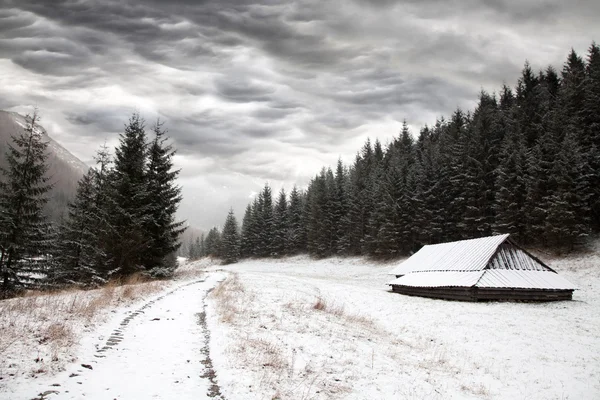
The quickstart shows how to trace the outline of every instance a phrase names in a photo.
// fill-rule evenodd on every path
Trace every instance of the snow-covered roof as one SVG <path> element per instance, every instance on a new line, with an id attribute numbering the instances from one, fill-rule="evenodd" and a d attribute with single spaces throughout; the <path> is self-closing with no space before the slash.
<path id="1" fill-rule="evenodd" d="M 485 271 L 470 271 L 466 272 L 460 271 L 428 271 L 430 272 L 416 273 L 410 273 L 394 280 L 388 283 L 391 285 L 398 285 L 418 287 L 472 287 L 478 282 Z"/>
<path id="2" fill-rule="evenodd" d="M 456 287 L 505 288 L 532 289 L 565 290 L 574 290 L 577 288 L 568 281 L 552 271 L 497 270 L 487 269 L 480 271 L 470 271 L 466 272 L 458 271 L 433 271 L 417 273 L 410 273 L 394 280 L 388 283 L 391 285 L 396 285 L 416 287 Z"/>
<path id="3" fill-rule="evenodd" d="M 508 234 L 492 236 L 482 238 L 458 241 L 425 246 L 412 256 L 390 272 L 393 275 L 403 275 L 414 272 L 433 271 L 479 271 L 484 269 L 500 244 L 501 244 L 508 238 Z"/>
<path id="4" fill-rule="evenodd" d="M 475 286 L 489 288 L 504 288 L 508 287 L 512 288 L 535 289 L 566 290 L 576 290 L 575 286 L 557 273 L 552 271 L 534 271 L 512 270 L 485 270 L 481 278 Z"/>
<path id="5" fill-rule="evenodd" d="M 542 289 L 559 290 L 573 290 L 577 288 L 539 260 L 517 246 L 513 242 L 507 241 L 509 234 L 425 246 L 399 266 L 393 269 L 389 274 L 401 276 L 388 284 L 393 285 L 420 287 L 459 287 Z"/>

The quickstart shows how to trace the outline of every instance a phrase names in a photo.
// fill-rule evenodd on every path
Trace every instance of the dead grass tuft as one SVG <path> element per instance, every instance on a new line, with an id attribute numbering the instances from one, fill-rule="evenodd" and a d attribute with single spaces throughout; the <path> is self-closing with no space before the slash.
<path id="1" fill-rule="evenodd" d="M 234 323 L 237 317 L 241 315 L 243 308 L 243 296 L 245 290 L 239 279 L 237 274 L 233 274 L 218 285 L 210 292 L 210 297 L 216 300 L 216 309 L 221 322 L 232 324 Z"/>
<path id="2" fill-rule="evenodd" d="M 343 306 L 339 306 L 334 303 L 327 300 L 320 296 L 318 296 L 313 304 L 311 308 L 315 310 L 324 312 L 337 317 L 341 319 L 345 322 L 354 325 L 359 325 L 365 328 L 372 329 L 376 329 L 376 323 L 372 319 L 362 315 L 346 312 Z"/>
<path id="3" fill-rule="evenodd" d="M 478 398 L 482 398 L 487 397 L 490 395 L 489 390 L 481 383 L 473 387 L 462 384 L 460 388 L 463 392 L 469 393 L 474 395 Z"/>
<path id="4" fill-rule="evenodd" d="M 325 301 L 324 301 L 322 297 L 318 297 L 312 308 L 316 310 L 323 311 L 325 310 L 327 306 Z"/>

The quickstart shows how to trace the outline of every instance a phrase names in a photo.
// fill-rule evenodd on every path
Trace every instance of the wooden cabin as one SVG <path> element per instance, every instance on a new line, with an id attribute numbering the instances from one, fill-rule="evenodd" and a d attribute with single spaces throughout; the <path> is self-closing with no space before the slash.
<path id="1" fill-rule="evenodd" d="M 475 239 L 458 241 L 425 246 L 389 273 L 397 278 L 389 283 L 393 291 L 402 294 L 434 298 L 469 301 L 504 300 L 545 301 L 570 300 L 576 287 L 543 262 L 520 247 L 506 234 Z"/>

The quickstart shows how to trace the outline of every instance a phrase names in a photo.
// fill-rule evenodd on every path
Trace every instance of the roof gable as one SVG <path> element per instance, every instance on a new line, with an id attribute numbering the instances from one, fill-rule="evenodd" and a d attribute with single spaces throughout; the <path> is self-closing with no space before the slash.
<path id="1" fill-rule="evenodd" d="M 513 243 L 509 239 L 507 241 L 501 244 L 494 255 L 488 263 L 486 269 L 495 270 L 518 270 L 541 271 L 554 271 L 540 260 L 534 257 Z"/>

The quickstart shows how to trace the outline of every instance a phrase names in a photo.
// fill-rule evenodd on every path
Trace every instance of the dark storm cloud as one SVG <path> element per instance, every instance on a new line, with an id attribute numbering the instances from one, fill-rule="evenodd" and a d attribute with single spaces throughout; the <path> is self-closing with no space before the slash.
<path id="1" fill-rule="evenodd" d="M 385 140 L 396 134 L 404 118 L 416 128 L 458 108 L 471 108 L 480 90 L 497 91 L 503 82 L 513 85 L 527 57 L 536 69 L 550 63 L 559 69 L 571 45 L 581 51 L 594 39 L 599 40 L 600 2 L 593 0 L 578 1 L 498 0 L 330 0 L 212 0 L 132 1 L 110 0 L 5 0 L 0 7 L 0 107 L 23 112 L 30 105 L 38 105 L 58 140 L 87 160 L 105 139 L 114 141 L 133 110 L 141 111 L 150 128 L 158 116 L 164 120 L 177 149 L 186 198 L 182 207 L 185 218 L 204 227 L 220 222 L 231 204 L 240 213 L 251 192 L 257 192 L 266 179 L 277 185 L 305 184 L 323 164 L 334 163 L 339 155 L 349 161 L 366 136 Z M 207 215 L 194 215 L 191 199 L 202 199 Z"/>
<path id="2" fill-rule="evenodd" d="M 218 95 L 230 101 L 246 103 L 247 102 L 262 102 L 269 101 L 275 90 L 267 85 L 250 81 L 243 78 L 232 79 L 231 77 L 224 77 L 218 79 L 214 82 L 216 89 Z"/>

